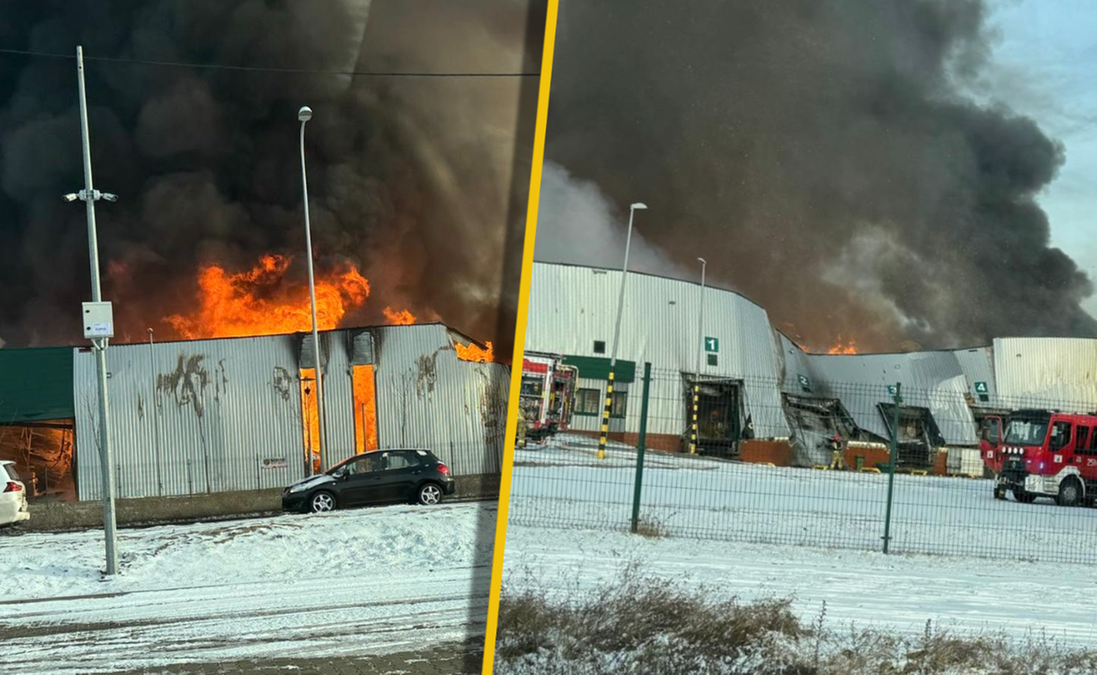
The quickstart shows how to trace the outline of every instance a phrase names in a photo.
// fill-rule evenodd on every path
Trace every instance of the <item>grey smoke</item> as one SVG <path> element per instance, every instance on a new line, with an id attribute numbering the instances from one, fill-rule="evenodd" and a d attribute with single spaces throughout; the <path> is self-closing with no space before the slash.
<path id="1" fill-rule="evenodd" d="M 639 198 L 652 208 L 636 225 L 645 239 L 679 264 L 688 266 L 702 248 L 714 278 L 722 277 L 768 309 L 775 325 L 813 345 L 831 344 L 838 335 L 855 336 L 867 348 L 892 349 L 909 340 L 930 348 L 984 343 L 997 336 L 1097 336 L 1097 321 L 1080 307 L 1093 291 L 1092 282 L 1064 252 L 1049 245 L 1049 222 L 1035 200 L 1063 163 L 1064 149 L 1033 121 L 1001 106 L 977 102 L 964 93 L 983 70 L 990 38 L 986 30 L 987 3 L 980 0 L 778 0 L 764 2 L 701 0 L 683 11 L 671 2 L 608 0 L 599 3 L 563 2 L 558 27 L 546 156 L 581 180 L 594 183 L 618 209 Z"/>
<path id="2" fill-rule="evenodd" d="M 556 163 L 546 162 L 543 168 L 536 239 L 535 258 L 540 261 L 559 262 L 610 268 L 622 267 L 627 234 L 628 207 L 621 214 L 594 183 L 577 179 Z M 687 278 L 690 272 L 672 261 L 659 249 L 649 244 L 639 232 L 635 221 L 650 217 L 646 211 L 638 211 L 634 223 L 634 231 L 630 247 L 629 270 L 672 277 Z"/>
<path id="3" fill-rule="evenodd" d="M 264 253 L 294 254 L 302 263 L 303 236 L 296 111 L 304 103 L 316 110 L 307 132 L 314 243 L 321 270 L 350 259 L 371 279 L 373 297 L 364 311 L 347 319 L 353 323 L 382 323 L 385 304 L 409 309 L 421 318 L 439 318 L 473 336 L 506 345 L 514 336 L 505 316 L 514 300 L 502 292 L 511 274 L 505 264 L 524 228 L 524 210 L 513 203 L 524 196 L 528 167 L 516 163 L 534 139 L 516 136 L 520 116 L 534 113 L 525 81 L 516 79 L 399 79 L 159 67 L 89 61 L 87 69 L 96 187 L 120 194 L 121 200 L 98 209 L 105 296 L 114 301 L 121 335 L 141 339 L 149 325 L 166 338 L 173 332 L 161 319 L 193 305 L 195 271 L 205 262 L 243 269 Z M 395 2 L 343 0 L 192 0 L 23 2 L 0 0 L 0 47 L 70 54 L 82 43 L 87 56 L 334 71 L 538 71 L 541 37 L 528 35 L 531 15 L 544 16 L 543 0 L 495 0 Z M 0 67 L 0 331 L 11 346 L 66 343 L 79 340 L 78 323 L 67 320 L 89 294 L 84 211 L 58 197 L 83 186 L 74 61 L 2 55 Z M 304 264 L 290 270 L 300 281 Z"/>

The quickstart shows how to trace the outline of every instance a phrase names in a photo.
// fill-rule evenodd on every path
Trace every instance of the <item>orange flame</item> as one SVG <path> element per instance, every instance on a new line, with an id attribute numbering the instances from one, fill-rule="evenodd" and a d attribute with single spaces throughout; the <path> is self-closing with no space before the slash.
<path id="1" fill-rule="evenodd" d="M 826 353 L 831 354 L 851 355 L 859 353 L 856 346 L 855 342 L 851 340 L 847 342 L 842 342 L 840 337 L 839 342 L 835 345 L 829 348 Z"/>
<path id="2" fill-rule="evenodd" d="M 316 368 L 300 369 L 300 385 L 302 404 L 302 429 L 304 444 L 307 452 L 311 457 L 314 472 L 318 472 L 320 468 L 320 439 L 319 406 L 316 389 Z"/>
<path id="3" fill-rule="evenodd" d="M 415 317 L 407 309 L 398 311 L 386 306 L 383 312 L 389 324 L 396 325 L 410 325 L 415 323 Z"/>
<path id="4" fill-rule="evenodd" d="M 467 346 L 455 343 L 456 354 L 459 359 L 467 361 L 485 363 L 492 362 L 494 359 L 492 342 L 485 342 L 486 349 L 481 348 L 472 342 Z"/>
<path id="5" fill-rule="evenodd" d="M 229 274 L 222 266 L 210 265 L 202 268 L 198 273 L 199 307 L 188 316 L 178 314 L 164 318 L 185 339 L 263 335 L 309 331 L 312 325 L 308 285 L 288 283 L 284 278 L 292 260 L 289 256 L 265 255 L 252 270 Z M 344 269 L 319 278 L 315 282 L 318 329 L 325 330 L 336 328 L 347 312 L 362 305 L 370 295 L 369 283 L 354 266 L 348 264 Z"/>
<path id="6" fill-rule="evenodd" d="M 378 449 L 378 442 L 376 408 L 376 394 L 374 369 L 372 365 L 354 365 L 352 370 L 354 407 L 355 411 L 355 429 L 356 449 L 357 453 Z"/>

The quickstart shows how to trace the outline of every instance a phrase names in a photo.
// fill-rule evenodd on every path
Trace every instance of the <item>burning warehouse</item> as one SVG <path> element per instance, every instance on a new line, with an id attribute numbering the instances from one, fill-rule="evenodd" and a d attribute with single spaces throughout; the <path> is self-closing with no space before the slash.
<path id="1" fill-rule="evenodd" d="M 827 353 L 811 354 L 771 326 L 766 310 L 740 295 L 717 288 L 706 288 L 699 334 L 700 292 L 696 283 L 630 272 L 627 280 L 608 436 L 633 444 L 641 430 L 642 364 L 652 364 L 646 434 L 648 447 L 687 452 L 691 440 L 694 390 L 696 386 L 698 452 L 780 464 L 811 466 L 829 463 L 833 450 L 829 442 L 838 434 L 848 465 L 872 466 L 888 457 L 887 442 L 898 417 L 899 465 L 915 470 L 963 473 L 980 473 L 978 422 L 989 410 L 1034 405 L 1072 410 L 1097 409 L 1097 341 L 1080 339 L 997 339 L 989 348 L 858 355 L 849 341 Z M 560 355 L 562 364 L 578 368 L 575 400 L 569 424 L 572 431 L 599 434 L 622 272 L 554 263 L 534 263 L 526 350 Z M 902 382 L 902 402 L 896 411 L 893 386 Z"/>
<path id="2" fill-rule="evenodd" d="M 358 452 L 395 447 L 431 448 L 459 477 L 500 472 L 507 410 L 508 367 L 491 361 L 491 352 L 447 326 L 437 323 L 324 331 L 320 336 L 324 422 L 320 426 L 315 387 L 315 358 L 311 340 L 300 334 L 115 345 L 108 354 L 109 386 L 117 490 L 120 497 L 168 496 L 280 487 L 304 476 L 311 468 L 328 467 Z M 45 391 L 34 371 L 8 369 L 8 395 L 23 390 L 23 402 L 45 408 L 50 399 L 58 410 L 42 411 L 39 416 L 68 419 L 73 493 L 79 500 L 99 499 L 98 406 L 94 357 L 89 349 L 1 350 L 13 358 L 49 352 L 55 363 L 70 363 L 67 379 L 57 366 L 47 396 L 36 398 L 25 393 Z M 24 405 L 18 400 L 4 400 L 2 413 L 25 428 L 30 417 L 12 415 Z"/>

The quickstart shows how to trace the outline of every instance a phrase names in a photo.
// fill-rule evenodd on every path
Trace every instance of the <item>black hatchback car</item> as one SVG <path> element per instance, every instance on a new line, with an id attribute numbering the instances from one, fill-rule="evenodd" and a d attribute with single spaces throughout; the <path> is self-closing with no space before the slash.
<path id="1" fill-rule="evenodd" d="M 444 495 L 452 495 L 455 491 L 455 483 L 447 466 L 428 450 L 418 449 L 396 449 L 375 451 L 354 456 L 333 467 L 326 472 L 291 485 L 284 490 L 282 496 L 282 510 L 314 513 L 379 503 L 412 502 L 428 505 L 438 504 Z"/>

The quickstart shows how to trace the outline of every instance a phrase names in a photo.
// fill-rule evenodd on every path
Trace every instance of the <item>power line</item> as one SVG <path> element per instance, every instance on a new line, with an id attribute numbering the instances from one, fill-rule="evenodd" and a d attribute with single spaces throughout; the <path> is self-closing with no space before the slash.
<path id="1" fill-rule="evenodd" d="M 540 77 L 540 72 L 437 72 L 379 71 L 337 70 L 282 68 L 201 63 L 176 62 L 109 57 L 85 56 L 83 60 L 96 62 L 182 68 L 294 74 L 329 75 L 398 78 L 505 78 Z M 0 48 L 0 54 L 75 60 L 75 55 Z"/>

